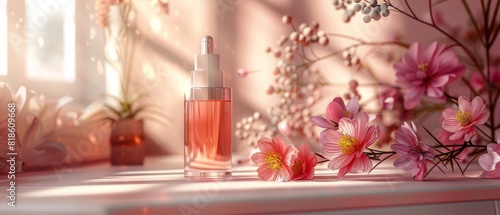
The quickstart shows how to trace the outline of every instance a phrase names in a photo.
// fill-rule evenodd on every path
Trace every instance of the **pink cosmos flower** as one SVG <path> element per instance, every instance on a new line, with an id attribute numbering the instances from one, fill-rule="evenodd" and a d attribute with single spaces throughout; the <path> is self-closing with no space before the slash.
<path id="1" fill-rule="evenodd" d="M 308 144 L 304 143 L 299 146 L 298 150 L 298 154 L 291 167 L 292 172 L 293 172 L 292 180 L 308 180 L 313 178 L 314 176 L 314 168 L 317 164 L 317 159 L 315 154 L 311 152 L 310 147 Z"/>
<path id="2" fill-rule="evenodd" d="M 357 115 L 359 108 L 359 102 L 357 97 L 353 97 L 346 106 L 341 97 L 335 97 L 329 104 L 326 109 L 326 118 L 318 116 L 312 116 L 311 121 L 317 126 L 328 129 L 338 129 L 338 124 L 340 120 L 345 117 L 352 119 Z"/>
<path id="3" fill-rule="evenodd" d="M 254 153 L 251 158 L 252 162 L 259 166 L 257 171 L 260 178 L 266 181 L 289 181 L 293 175 L 290 165 L 292 162 L 292 158 L 296 156 L 296 149 L 291 145 L 287 145 L 283 139 L 276 135 L 272 140 L 268 138 L 261 138 L 258 142 L 258 147 L 260 150 L 260 152 Z"/>
<path id="4" fill-rule="evenodd" d="M 417 43 L 412 44 L 409 50 L 402 60 L 394 65 L 394 69 L 396 70 L 397 84 L 408 91 L 407 92 L 404 97 L 404 107 L 407 109 L 413 109 L 419 104 L 425 94 L 430 97 L 435 98 L 442 98 L 444 94 L 443 87 L 448 83 L 462 76 L 465 71 L 465 66 L 461 64 L 455 53 L 444 45 L 434 42 L 425 50 Z"/>
<path id="5" fill-rule="evenodd" d="M 340 119 L 338 130 L 334 130 L 328 129 L 324 131 L 325 133 L 324 138 L 322 143 L 323 147 L 322 151 L 324 156 L 330 160 L 328 167 L 333 170 L 339 169 L 338 176 L 339 178 L 343 178 L 347 172 L 355 173 L 360 172 L 367 172 L 372 168 L 372 164 L 368 157 L 363 152 L 365 148 L 373 144 L 380 135 L 380 130 L 378 126 L 368 126 L 369 119 L 367 114 L 361 111 L 354 119 L 346 118 Z"/>
<path id="6" fill-rule="evenodd" d="M 427 164 L 435 156 L 430 146 L 420 141 L 417 136 L 417 131 L 416 127 L 412 121 L 411 126 L 405 122 L 401 127 L 401 129 L 395 132 L 395 137 L 397 144 L 391 145 L 391 148 L 401 156 L 398 159 L 394 161 L 394 167 L 407 171 L 411 171 L 411 176 L 417 180 L 422 181 L 425 176 L 427 172 Z"/>
<path id="7" fill-rule="evenodd" d="M 445 145 L 449 146 L 453 145 L 458 145 L 456 147 L 450 147 L 453 148 L 457 148 L 461 147 L 459 145 L 463 145 L 465 141 L 464 141 L 463 137 L 455 140 L 450 140 L 450 135 L 451 137 L 454 133 L 448 131 L 441 128 L 440 128 L 438 132 L 436 133 L 436 137 Z M 461 153 L 456 156 L 456 158 L 462 162 L 466 162 L 469 157 L 469 153 L 472 151 L 471 148 L 465 148 Z M 444 120 L 444 119 L 441 115 L 440 119 L 440 123 L 442 124 Z"/>
<path id="8" fill-rule="evenodd" d="M 480 177 L 485 178 L 500 178 L 500 144 L 492 143 L 487 145 L 487 153 L 480 156 L 479 161 L 480 166 L 485 170 Z"/>
<path id="9" fill-rule="evenodd" d="M 476 132 L 475 126 L 483 124 L 488 120 L 490 113 L 486 108 L 486 106 L 482 98 L 478 96 L 475 97 L 472 102 L 464 96 L 460 96 L 458 99 L 458 105 L 459 109 L 458 111 L 454 109 L 450 108 L 445 109 L 442 113 L 444 120 L 442 123 L 442 128 L 448 131 L 454 133 L 448 138 L 451 140 L 455 140 L 463 138 L 465 141 L 469 141 Z"/>

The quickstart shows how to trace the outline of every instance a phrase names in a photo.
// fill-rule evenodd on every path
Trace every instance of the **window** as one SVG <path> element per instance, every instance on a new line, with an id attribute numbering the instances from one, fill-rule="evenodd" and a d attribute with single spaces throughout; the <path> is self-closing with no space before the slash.
<path id="1" fill-rule="evenodd" d="M 45 80 L 65 82 L 75 82 L 75 1 L 53 1 L 25 0 L 26 10 L 26 22 L 25 29 L 27 41 L 26 51 L 26 59 L 27 79 L 38 80 Z"/>
<path id="2" fill-rule="evenodd" d="M 96 36 L 92 29 L 96 27 L 95 21 L 93 17 L 95 13 L 94 1 L 60 0 L 0 0 L 0 70 L 8 63 L 8 71 L 0 71 L 0 81 L 8 83 L 13 90 L 21 86 L 45 95 L 48 99 L 55 99 L 70 95 L 76 104 L 86 105 L 102 98 L 105 93 L 105 82 L 103 73 L 98 70 L 98 62 L 102 62 L 102 39 Z"/>

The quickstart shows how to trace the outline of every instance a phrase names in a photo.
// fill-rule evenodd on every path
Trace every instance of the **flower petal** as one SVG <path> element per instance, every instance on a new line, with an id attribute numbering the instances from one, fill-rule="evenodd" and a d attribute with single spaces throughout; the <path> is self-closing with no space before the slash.
<path id="1" fill-rule="evenodd" d="M 349 166 L 345 166 L 347 167 L 340 168 L 337 175 L 338 178 L 341 179 L 348 173 L 351 167 Z"/>
<path id="2" fill-rule="evenodd" d="M 277 177 L 277 171 L 275 170 L 271 170 L 267 164 L 261 166 L 257 169 L 258 175 L 262 180 L 267 181 L 275 181 Z"/>
<path id="3" fill-rule="evenodd" d="M 479 159 L 479 163 L 482 168 L 486 171 L 493 171 L 495 168 L 496 164 L 500 162 L 500 154 L 499 156 L 498 152 L 494 151 L 498 145 L 494 143 L 490 143 L 492 144 L 488 144 L 487 149 L 488 149 L 488 153 L 481 155 Z"/>
<path id="4" fill-rule="evenodd" d="M 315 125 L 321 127 L 321 128 L 332 129 L 336 129 L 336 127 L 333 123 L 329 121 L 325 118 L 318 116 L 311 116 L 310 119 Z"/>
<path id="5" fill-rule="evenodd" d="M 412 155 L 403 155 L 396 159 L 393 164 L 396 168 L 408 171 L 416 167 L 417 166 L 417 162 Z"/>
<path id="6" fill-rule="evenodd" d="M 415 108 L 420 102 L 422 100 L 424 93 L 424 89 L 422 88 L 412 88 L 414 89 L 410 89 L 404 97 L 404 108 L 408 110 Z"/>
<path id="7" fill-rule="evenodd" d="M 262 137 L 264 138 L 259 139 L 257 143 L 258 143 L 257 145 L 260 151 L 260 152 L 264 153 L 268 153 L 266 152 L 274 150 L 273 143 L 271 139 L 266 137 Z"/>
<path id="8" fill-rule="evenodd" d="M 352 120 L 348 118 L 342 118 L 339 123 L 339 131 L 341 132 L 355 137 L 357 132 L 356 129 L 356 123 Z M 359 118 L 359 115 L 358 116 Z"/>
<path id="9" fill-rule="evenodd" d="M 422 181 L 423 179 L 427 173 L 427 169 L 426 162 L 420 162 L 417 166 L 417 168 L 414 168 L 413 172 L 412 170 L 412 176 L 416 177 L 415 178 L 415 180 Z"/>
<path id="10" fill-rule="evenodd" d="M 359 110 L 359 102 L 358 97 L 355 96 L 350 100 L 346 106 L 346 110 L 349 112 L 349 116 L 351 119 L 354 118 L 357 114 Z"/>
<path id="11" fill-rule="evenodd" d="M 251 157 L 251 161 L 255 164 L 260 166 L 264 164 L 265 163 L 266 155 L 266 154 L 261 152 L 258 152 L 254 153 Z"/>
<path id="12" fill-rule="evenodd" d="M 459 96 L 458 101 L 458 105 L 460 110 L 465 111 L 471 113 L 473 112 L 473 109 L 472 104 L 469 99 L 468 99 L 464 96 Z"/>
<path id="13" fill-rule="evenodd" d="M 353 165 L 350 171 L 349 172 L 357 173 L 364 172 L 368 172 L 372 167 L 372 163 L 368 157 L 364 155 L 358 158 L 353 161 Z"/>
<path id="14" fill-rule="evenodd" d="M 500 163 L 497 163 L 494 170 L 490 171 L 484 171 L 480 177 L 483 178 L 494 178 L 499 179 L 500 177 Z"/>
<path id="15" fill-rule="evenodd" d="M 329 159 L 331 159 L 338 156 L 343 155 L 343 154 L 338 144 L 339 143 L 327 143 L 323 145 L 322 152 L 323 156 L 324 156 Z"/>
<path id="16" fill-rule="evenodd" d="M 278 170 L 277 178 L 276 176 L 275 182 L 276 181 L 280 182 L 285 181 L 289 181 L 291 178 L 293 174 L 289 166 L 281 166 L 283 167 Z"/>
<path id="17" fill-rule="evenodd" d="M 342 155 L 332 158 L 328 164 L 328 168 L 334 170 L 342 168 L 348 166 L 350 162 L 354 159 L 354 154 L 349 154 L 351 155 Z"/>
<path id="18" fill-rule="evenodd" d="M 344 117 L 344 112 L 346 109 L 344 102 L 341 97 L 336 97 L 332 102 L 331 101 L 327 107 L 326 114 L 326 118 L 334 122 L 339 122 L 340 119 Z"/>
<path id="19" fill-rule="evenodd" d="M 395 151 L 397 153 L 403 155 L 407 155 L 411 153 L 411 151 L 409 147 L 407 147 L 409 146 L 404 144 L 398 143 L 397 144 L 393 144 L 391 145 L 391 149 Z"/>
<path id="20" fill-rule="evenodd" d="M 450 132 L 454 133 L 458 131 L 461 127 L 460 123 L 457 121 L 455 117 L 458 112 L 458 111 L 455 110 L 450 108 L 446 108 L 442 113 L 442 116 L 444 119 L 442 123 L 442 128 L 447 131 Z"/>

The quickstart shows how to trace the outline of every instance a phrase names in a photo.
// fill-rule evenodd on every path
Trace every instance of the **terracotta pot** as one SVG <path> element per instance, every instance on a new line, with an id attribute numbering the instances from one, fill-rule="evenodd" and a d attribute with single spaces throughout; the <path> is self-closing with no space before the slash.
<path id="1" fill-rule="evenodd" d="M 144 161 L 144 141 L 143 120 L 126 119 L 113 122 L 110 140 L 111 146 L 111 165 L 142 165 Z"/>

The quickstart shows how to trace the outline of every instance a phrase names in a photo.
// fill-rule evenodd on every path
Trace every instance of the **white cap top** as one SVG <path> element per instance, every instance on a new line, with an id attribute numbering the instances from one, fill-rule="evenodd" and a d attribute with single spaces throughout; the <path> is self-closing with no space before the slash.
<path id="1" fill-rule="evenodd" d="M 213 38 L 210 36 L 204 36 L 201 41 L 201 54 L 195 55 L 195 67 L 192 73 L 192 87 L 224 87 L 224 80 L 223 73 L 224 72 L 220 71 L 219 56 L 218 54 L 213 54 Z"/>

